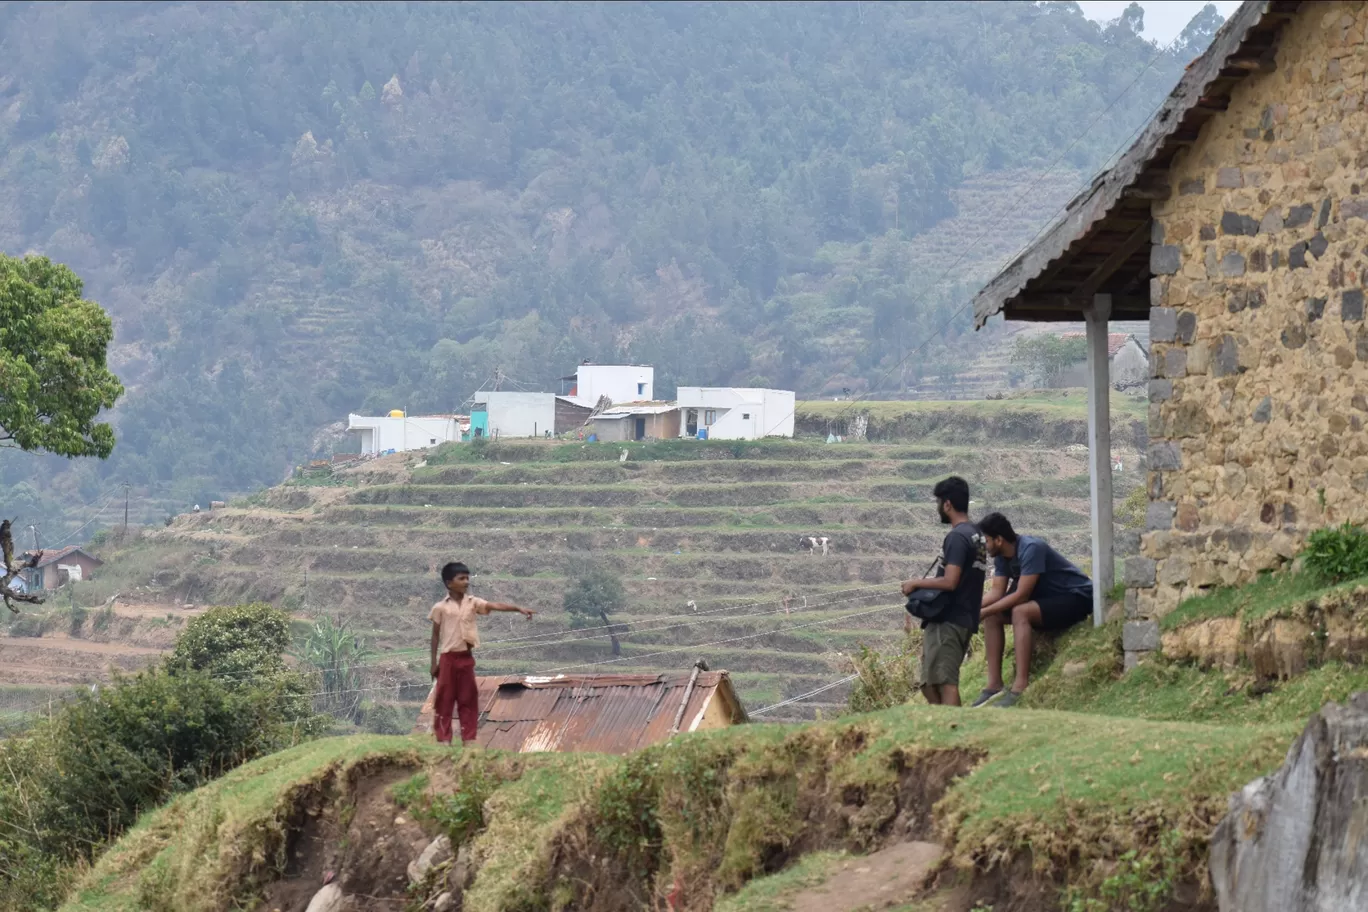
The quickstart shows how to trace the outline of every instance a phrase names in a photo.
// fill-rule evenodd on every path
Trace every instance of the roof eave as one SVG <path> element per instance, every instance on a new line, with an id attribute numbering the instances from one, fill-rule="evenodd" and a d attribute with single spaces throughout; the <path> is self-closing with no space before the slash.
<path id="1" fill-rule="evenodd" d="M 1007 309 L 1032 280 L 1044 273 L 1052 264 L 1069 253 L 1070 248 L 1111 212 L 1128 188 L 1134 187 L 1185 117 L 1202 99 L 1205 90 L 1224 70 L 1230 57 L 1242 48 L 1249 30 L 1260 24 L 1275 4 L 1275 0 L 1247 0 L 1224 24 L 1205 53 L 1195 60 L 1135 142 L 1124 152 L 1113 167 L 1096 176 L 1090 186 L 1067 205 L 1061 217 L 1035 242 L 1024 250 L 977 294 L 973 302 L 975 329 L 981 328 L 988 319 Z M 1082 311 L 1087 304 L 1064 300 L 1060 307 Z"/>

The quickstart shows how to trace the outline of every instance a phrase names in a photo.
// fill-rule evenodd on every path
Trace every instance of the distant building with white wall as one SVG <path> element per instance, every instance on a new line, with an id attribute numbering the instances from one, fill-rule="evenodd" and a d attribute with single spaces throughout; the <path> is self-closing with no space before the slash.
<path id="1" fill-rule="evenodd" d="M 475 412 L 480 412 L 479 405 L 483 405 L 485 416 L 483 436 L 502 438 L 523 438 L 556 436 L 583 426 L 592 410 L 567 397 L 556 396 L 550 393 L 506 391 L 492 391 L 479 394 Z"/>
<path id="2" fill-rule="evenodd" d="M 795 394 L 791 391 L 751 388 L 709 388 L 680 386 L 677 392 L 677 404 L 681 412 L 681 436 L 696 437 L 703 431 L 708 439 L 743 440 L 761 439 L 767 437 L 793 437 L 795 426 Z"/>
<path id="3" fill-rule="evenodd" d="M 407 416 L 400 410 L 394 410 L 386 417 L 373 417 L 348 414 L 348 430 L 358 432 L 360 437 L 360 452 L 364 455 L 379 455 L 390 452 L 401 452 L 422 449 L 461 439 L 461 427 L 455 415 Z"/>
<path id="4" fill-rule="evenodd" d="M 578 366 L 575 375 L 561 378 L 562 396 L 581 406 L 591 408 L 595 407 L 600 397 L 606 396 L 614 403 L 653 401 L 654 397 L 654 370 L 652 366 L 634 365 L 601 365 L 584 363 Z"/>

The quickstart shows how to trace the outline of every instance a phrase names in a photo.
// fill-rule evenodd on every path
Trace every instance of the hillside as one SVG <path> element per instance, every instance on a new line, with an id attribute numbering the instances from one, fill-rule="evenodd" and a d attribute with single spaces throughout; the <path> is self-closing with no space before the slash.
<path id="1" fill-rule="evenodd" d="M 356 409 L 454 410 L 497 367 L 524 385 L 540 386 L 585 357 L 653 362 L 666 395 L 676 382 L 774 384 L 812 395 L 881 385 L 893 391 L 962 362 L 963 321 L 905 371 L 889 368 L 944 323 L 976 281 L 1030 234 L 1147 115 L 1220 20 L 1208 10 L 1164 53 L 1138 37 L 1133 17 L 1100 27 L 1069 4 L 962 4 L 312 5 L 174 4 L 9 4 L 0 9 L 0 250 L 43 253 L 71 265 L 116 320 L 114 365 L 130 391 L 115 416 L 120 441 L 110 463 L 96 466 L 0 453 L 0 500 L 21 525 L 38 522 L 50 539 L 111 522 L 100 507 L 120 481 L 133 484 L 133 518 L 151 522 L 193 504 L 277 483 L 313 450 L 316 431 Z"/>
<path id="2" fill-rule="evenodd" d="M 903 614 L 896 583 L 926 569 L 944 533 L 929 502 L 931 485 L 953 472 L 971 479 L 976 515 L 1000 508 L 1022 529 L 1039 531 L 1086 567 L 1088 562 L 1084 397 L 1072 395 L 963 403 L 871 403 L 868 443 L 826 444 L 825 437 L 847 403 L 802 404 L 799 440 L 746 443 L 671 441 L 632 445 L 524 442 L 482 446 L 450 445 L 426 453 L 386 457 L 333 473 L 308 474 L 223 509 L 182 515 L 169 525 L 99 549 L 106 562 L 97 580 L 78 586 L 80 603 L 93 608 L 120 592 L 116 613 L 141 605 L 113 641 L 145 645 L 170 635 L 190 606 L 266 599 L 306 619 L 330 613 L 347 618 L 378 650 L 369 675 L 377 701 L 401 699 L 411 713 L 427 691 L 426 610 L 441 594 L 436 570 L 450 558 L 470 563 L 476 592 L 540 610 L 535 624 L 491 617 L 479 664 L 484 673 L 538 673 L 558 669 L 667 670 L 689 667 L 698 657 L 732 672 L 742 699 L 752 709 L 804 694 L 850 673 L 849 658 L 859 645 L 886 646 L 900 639 Z M 624 583 L 628 606 L 615 618 L 623 655 L 612 656 L 610 638 L 597 621 L 588 631 L 569 631 L 562 595 L 590 566 L 604 569 Z M 1141 481 L 1137 432 L 1142 405 L 1119 395 L 1115 397 L 1119 501 Z M 43 639 L 8 643 L 17 650 L 64 649 L 65 606 L 58 604 Z M 801 717 L 845 702 L 846 686 L 780 711 Z M 35 672 L 6 676 L 0 684 L 66 683 Z M 829 555 L 811 554 L 802 542 L 827 536 Z"/>

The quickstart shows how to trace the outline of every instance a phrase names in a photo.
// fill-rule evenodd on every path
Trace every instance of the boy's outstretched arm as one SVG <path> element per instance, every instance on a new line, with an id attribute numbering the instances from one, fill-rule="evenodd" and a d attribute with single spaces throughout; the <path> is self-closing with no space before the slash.
<path id="1" fill-rule="evenodd" d="M 494 602 L 490 601 L 486 603 L 491 611 L 512 612 L 520 613 L 529 619 L 536 614 L 536 611 L 528 609 L 509 603 Z"/>
<path id="2" fill-rule="evenodd" d="M 435 620 L 432 624 L 432 628 L 430 644 L 430 671 L 431 677 L 435 679 L 438 675 L 438 650 L 440 634 L 440 626 Z"/>

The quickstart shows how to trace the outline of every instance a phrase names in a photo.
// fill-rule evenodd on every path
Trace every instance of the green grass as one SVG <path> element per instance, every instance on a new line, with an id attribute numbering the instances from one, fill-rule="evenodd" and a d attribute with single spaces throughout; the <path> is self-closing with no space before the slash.
<path id="1" fill-rule="evenodd" d="M 807 854 L 794 864 L 779 873 L 752 881 L 736 893 L 721 899 L 714 908 L 714 912 L 787 912 L 790 908 L 790 900 L 794 894 L 822 884 L 850 855 L 842 851 L 820 851 Z"/>
<path id="2" fill-rule="evenodd" d="M 1305 572 L 1293 573 L 1265 573 L 1255 581 L 1240 587 L 1221 587 L 1208 594 L 1187 599 L 1160 621 L 1163 630 L 1172 630 L 1204 619 L 1241 616 L 1247 622 L 1281 614 L 1317 598 L 1348 592 L 1368 584 L 1368 577 L 1330 586 L 1314 573 Z"/>

